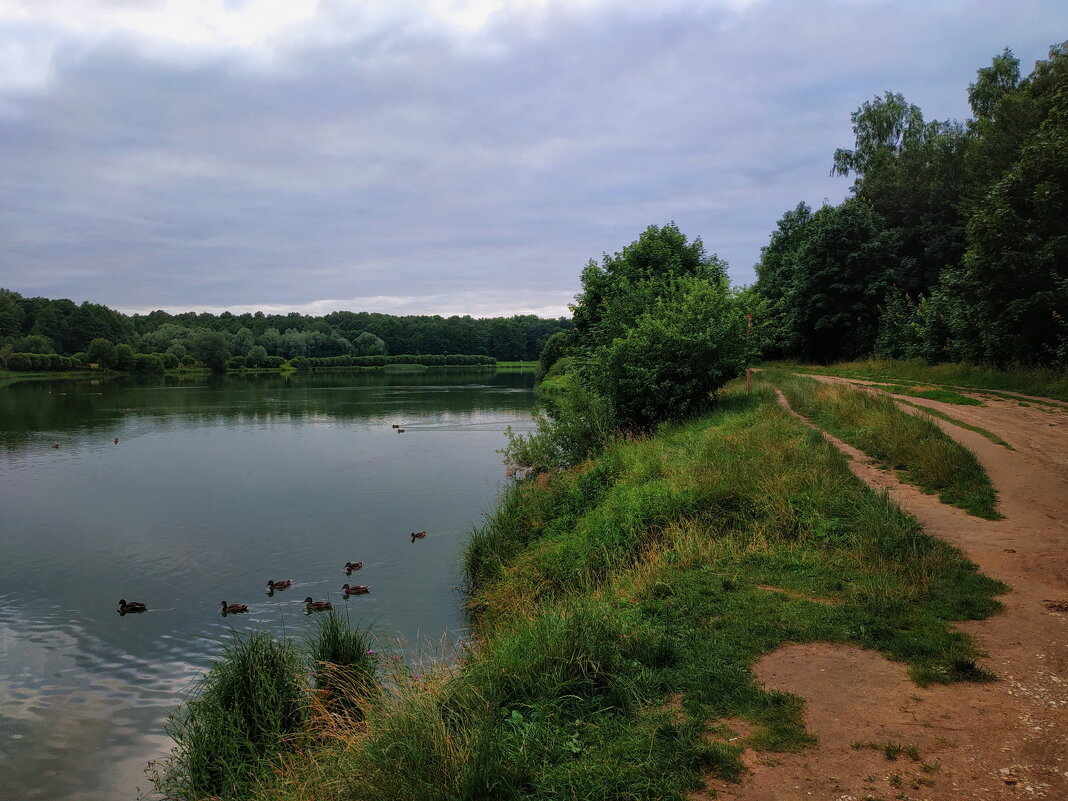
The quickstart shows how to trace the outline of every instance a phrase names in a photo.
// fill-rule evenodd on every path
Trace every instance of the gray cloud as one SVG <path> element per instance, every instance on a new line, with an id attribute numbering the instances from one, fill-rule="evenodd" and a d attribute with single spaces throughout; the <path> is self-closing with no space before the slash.
<path id="1" fill-rule="evenodd" d="M 931 117 L 965 116 L 967 82 L 1005 44 L 1013 47 L 1027 70 L 1068 18 L 1059 2 L 1016 3 L 1008 20 L 1002 3 L 960 2 L 920 5 L 826 1 L 806 4 L 759 2 L 743 8 L 681 4 L 659 15 L 614 4 L 573 12 L 547 6 L 536 16 L 501 11 L 475 36 L 459 36 L 413 17 L 367 23 L 366 13 L 338 3 L 321 3 L 318 18 L 277 35 L 269 51 L 234 48 L 159 48 L 129 32 L 90 40 L 68 33 L 51 55 L 51 78 L 40 89 L 0 88 L 0 284 L 30 294 L 90 299 L 126 309 L 278 308 L 491 313 L 562 313 L 585 261 L 632 241 L 646 225 L 672 220 L 731 263 L 733 280 L 745 283 L 778 216 L 801 200 L 835 202 L 848 191 L 848 180 L 828 177 L 831 152 L 850 143 L 849 112 L 886 88 L 903 92 Z M 0 25 L 0 43 L 14 34 Z"/>

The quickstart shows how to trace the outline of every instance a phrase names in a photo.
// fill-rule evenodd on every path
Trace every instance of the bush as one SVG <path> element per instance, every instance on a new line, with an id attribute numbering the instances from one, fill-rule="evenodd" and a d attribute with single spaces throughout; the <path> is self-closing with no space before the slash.
<path id="1" fill-rule="evenodd" d="M 135 353 L 133 349 L 130 345 L 124 343 L 115 346 L 113 367 L 118 370 L 125 371 L 133 371 L 135 364 Z"/>
<path id="2" fill-rule="evenodd" d="M 612 403 L 618 423 L 630 430 L 646 430 L 663 421 L 691 416 L 708 407 L 712 393 L 743 371 L 751 355 L 746 332 L 746 321 L 739 307 L 730 296 L 725 281 L 718 285 L 698 279 L 682 279 L 678 295 L 658 300 L 624 335 L 594 353 L 589 362 L 587 373 L 590 387 Z"/>
<path id="3" fill-rule="evenodd" d="M 229 370 L 238 370 L 243 369 L 246 365 L 246 358 L 240 355 L 231 357 L 226 361 L 226 368 Z"/>
<path id="4" fill-rule="evenodd" d="M 196 361 L 191 355 L 187 354 L 180 358 L 180 365 L 184 368 L 192 368 L 196 366 Z"/>

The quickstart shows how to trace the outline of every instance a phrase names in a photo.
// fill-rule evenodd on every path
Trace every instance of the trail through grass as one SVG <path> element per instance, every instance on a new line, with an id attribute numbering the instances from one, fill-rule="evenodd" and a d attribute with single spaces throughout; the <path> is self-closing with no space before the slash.
<path id="1" fill-rule="evenodd" d="M 960 389 L 1008 391 L 1068 401 L 1068 372 L 1041 368 L 1017 368 L 1005 370 L 954 363 L 930 365 L 917 360 L 870 359 L 824 366 L 778 363 L 767 366 L 853 378 L 882 381 L 897 381 L 938 385 Z"/>
<path id="2" fill-rule="evenodd" d="M 779 370 L 765 370 L 758 374 L 758 380 L 781 388 L 793 408 L 816 424 L 869 455 L 888 469 L 898 470 L 904 479 L 926 491 L 937 494 L 942 501 L 985 519 L 1001 519 L 996 507 L 997 494 L 989 478 L 972 452 L 948 436 L 929 419 L 901 411 L 891 398 L 848 386 L 828 384 Z"/>

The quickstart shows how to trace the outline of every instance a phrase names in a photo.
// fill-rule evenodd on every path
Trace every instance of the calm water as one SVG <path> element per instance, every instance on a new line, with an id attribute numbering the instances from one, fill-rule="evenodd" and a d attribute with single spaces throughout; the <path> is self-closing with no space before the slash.
<path id="1" fill-rule="evenodd" d="M 505 427 L 530 428 L 532 374 L 433 370 L 419 373 L 330 374 L 286 379 L 276 375 L 185 380 L 23 383 L 0 388 L 0 798 L 126 800 L 148 789 L 143 767 L 168 749 L 162 723 L 199 671 L 216 655 L 228 631 L 266 628 L 301 638 L 309 622 L 300 603 L 307 595 L 334 600 L 355 619 L 405 639 L 413 652 L 463 631 L 456 586 L 462 541 L 496 497 L 503 475 L 500 453 Z M 120 597 L 149 603 L 146 614 L 119 616 L 115 610 Z M 339 589 L 344 582 L 371 584 L 371 594 L 342 601 Z M 221 617 L 219 600 L 251 604 L 250 614 Z M 266 580 L 293 578 L 293 588 L 266 597 Z M 346 560 L 363 560 L 365 567 L 350 578 L 342 571 Z M 411 544 L 409 531 L 428 530 L 427 538 Z"/>

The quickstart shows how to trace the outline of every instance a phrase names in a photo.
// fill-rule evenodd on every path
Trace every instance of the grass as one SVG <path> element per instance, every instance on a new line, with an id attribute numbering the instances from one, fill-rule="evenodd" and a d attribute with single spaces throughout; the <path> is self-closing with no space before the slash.
<path id="1" fill-rule="evenodd" d="M 950 404 L 960 405 L 981 406 L 982 401 L 945 388 L 925 389 L 919 386 L 913 386 L 907 383 L 903 384 L 884 384 L 877 383 L 867 385 L 884 391 L 893 394 L 937 401 Z"/>
<path id="2" fill-rule="evenodd" d="M 334 611 L 319 617 L 302 654 L 290 640 L 279 640 L 264 631 L 244 635 L 234 632 L 222 655 L 194 686 L 187 701 L 168 721 L 167 730 L 175 745 L 169 758 L 151 766 L 148 773 L 160 795 L 173 799 L 197 799 L 204 798 L 247 799 L 255 797 L 263 786 L 271 784 L 280 761 L 311 743 L 315 734 L 312 721 L 327 714 L 358 720 L 377 686 L 374 681 L 377 665 L 367 632 L 352 628 Z"/>
<path id="3" fill-rule="evenodd" d="M 939 410 L 902 400 L 900 402 L 921 410 L 926 414 L 949 422 L 954 425 L 979 434 L 992 442 L 1009 450 L 1015 450 L 1012 445 L 993 432 L 979 426 L 960 420 L 945 413 Z"/>
<path id="4" fill-rule="evenodd" d="M 167 798 L 196 799 L 216 796 L 229 799 L 250 798 L 258 784 L 270 778 L 273 758 L 303 731 L 307 711 L 300 659 L 295 648 L 289 642 L 280 642 L 264 632 L 244 636 L 234 633 L 221 658 L 203 675 L 186 704 L 170 720 L 166 730 L 176 745 L 170 758 L 152 777 L 158 791 Z"/>
<path id="5" fill-rule="evenodd" d="M 769 382 L 783 391 L 793 408 L 821 427 L 874 458 L 884 467 L 898 471 L 903 478 L 927 492 L 937 494 L 942 501 L 985 519 L 1001 519 L 996 507 L 996 492 L 985 471 L 970 451 L 950 438 L 929 419 L 900 411 L 891 398 L 840 385 L 823 384 L 813 379 L 776 370 L 758 373 L 758 381 Z"/>
<path id="6" fill-rule="evenodd" d="M 288 801 L 365 798 L 418 799 L 681 799 L 711 774 L 730 780 L 741 776 L 741 746 L 716 735 L 724 718 L 744 718 L 756 727 L 748 743 L 763 750 L 797 751 L 815 739 L 804 729 L 801 699 L 763 686 L 751 671 L 759 657 L 785 644 L 824 641 L 874 648 L 905 664 L 919 683 L 986 679 L 987 675 L 965 669 L 980 656 L 971 640 L 950 624 L 993 614 L 1004 586 L 984 576 L 957 550 L 924 534 L 916 520 L 854 478 L 839 452 L 779 408 L 769 388 L 724 394 L 714 414 L 645 438 L 611 442 L 600 455 L 575 469 L 547 471 L 511 485 L 484 526 L 473 533 L 464 564 L 475 645 L 420 676 L 401 662 L 388 662 L 377 693 L 369 694 L 358 719 L 319 704 L 310 715 L 307 747 L 280 754 L 255 798 Z"/>
<path id="7" fill-rule="evenodd" d="M 826 366 L 784 365 L 791 369 L 868 380 L 894 380 L 975 390 L 998 390 L 1068 401 L 1068 372 L 1041 368 L 1014 368 L 1006 370 L 955 363 L 929 365 L 919 360 L 870 359 Z"/>

